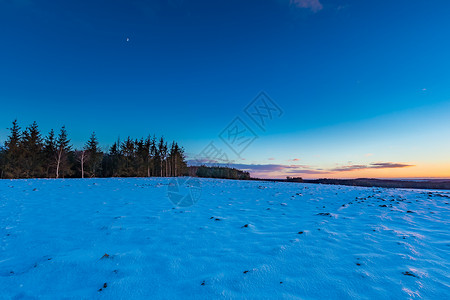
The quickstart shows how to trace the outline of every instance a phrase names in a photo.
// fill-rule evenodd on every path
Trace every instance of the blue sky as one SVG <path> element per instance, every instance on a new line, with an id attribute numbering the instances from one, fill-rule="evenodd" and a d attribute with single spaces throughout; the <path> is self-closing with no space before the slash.
<path id="1" fill-rule="evenodd" d="M 450 85 L 450 22 L 448 18 L 450 2 L 413 0 L 370 1 L 332 0 L 204 1 L 177 0 L 151 1 L 64 1 L 0 0 L 1 45 L 0 50 L 0 141 L 4 141 L 11 121 L 17 118 L 23 127 L 36 120 L 44 132 L 66 125 L 74 144 L 81 147 L 92 131 L 96 131 L 102 145 L 110 145 L 119 137 L 138 137 L 156 134 L 180 141 L 191 159 L 212 141 L 227 153 L 230 161 L 260 177 L 282 177 L 286 175 L 309 177 L 450 177 L 449 141 Z M 218 136 L 236 117 L 240 117 L 259 137 L 237 157 Z M 284 113 L 269 121 L 264 132 L 244 113 L 244 109 L 261 91 L 265 91 Z"/>

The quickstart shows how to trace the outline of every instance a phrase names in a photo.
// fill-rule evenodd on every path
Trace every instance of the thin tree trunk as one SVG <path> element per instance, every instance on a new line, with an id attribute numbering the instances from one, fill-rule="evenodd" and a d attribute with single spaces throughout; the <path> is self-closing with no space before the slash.
<path id="1" fill-rule="evenodd" d="M 177 160 L 175 155 L 174 160 L 174 169 L 175 177 L 179 176 L 178 175 L 177 172 Z"/>
<path id="2" fill-rule="evenodd" d="M 58 153 L 57 162 L 56 173 L 56 177 L 58 180 L 59 176 L 59 171 L 61 159 L 62 152 L 61 149 Z"/>
<path id="3" fill-rule="evenodd" d="M 85 155 L 85 151 L 82 151 L 81 158 L 81 170 L 82 178 L 84 178 L 84 165 Z"/>

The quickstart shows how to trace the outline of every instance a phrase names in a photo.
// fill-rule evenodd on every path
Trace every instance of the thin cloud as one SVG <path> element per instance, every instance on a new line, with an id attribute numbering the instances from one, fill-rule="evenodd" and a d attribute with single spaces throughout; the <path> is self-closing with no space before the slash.
<path id="1" fill-rule="evenodd" d="M 373 169 L 389 169 L 411 167 L 415 165 L 408 165 L 410 164 L 387 162 L 378 162 L 365 165 L 351 164 L 344 166 L 331 169 L 311 168 L 312 166 L 292 164 L 294 165 L 274 164 L 252 164 L 230 163 L 229 164 L 217 162 L 204 162 L 203 164 L 207 166 L 228 167 L 239 169 L 258 175 L 265 174 L 262 176 L 279 176 L 280 174 L 315 175 L 322 175 L 334 173 Z M 200 162 L 193 160 L 189 160 L 187 165 L 198 165 Z"/>
<path id="2" fill-rule="evenodd" d="M 248 171 L 269 172 L 273 172 L 278 171 L 287 172 L 287 170 L 298 169 L 303 167 L 304 166 L 297 165 L 293 165 L 271 164 L 231 164 L 230 166 L 235 168 L 244 170 Z"/>
<path id="3" fill-rule="evenodd" d="M 330 173 L 326 171 L 315 170 L 311 169 L 306 169 L 302 170 L 302 169 L 300 170 L 287 170 L 286 173 L 293 174 L 302 174 L 317 175 L 321 174 L 319 175 Z"/>
<path id="4" fill-rule="evenodd" d="M 268 158 L 268 160 L 275 160 L 275 158 L 271 157 L 272 158 Z"/>
<path id="5" fill-rule="evenodd" d="M 319 0 L 290 0 L 290 4 L 300 8 L 308 8 L 312 10 L 310 11 L 317 12 L 323 9 L 323 5 L 321 4 Z"/>
<path id="6" fill-rule="evenodd" d="M 300 161 L 300 159 L 299 158 L 295 158 L 293 159 L 289 159 L 289 161 Z"/>
<path id="7" fill-rule="evenodd" d="M 401 163 L 383 162 L 379 162 L 377 163 L 372 163 L 368 165 L 350 165 L 332 169 L 331 171 L 336 172 L 342 172 L 359 170 L 374 169 L 385 169 L 400 168 L 411 167 L 415 165 L 410 165 Z"/>

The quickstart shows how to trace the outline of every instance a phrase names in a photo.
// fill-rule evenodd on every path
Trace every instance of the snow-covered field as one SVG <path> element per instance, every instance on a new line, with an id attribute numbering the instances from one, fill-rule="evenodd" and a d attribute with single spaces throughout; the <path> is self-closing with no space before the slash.
<path id="1" fill-rule="evenodd" d="M 191 207 L 175 208 L 166 196 L 169 179 L 154 179 L 21 180 L 0 180 L 0 299 L 64 298 L 83 299 L 101 298 L 126 299 L 222 298 L 259 299 L 287 298 L 310 299 L 350 298 L 357 299 L 391 298 L 444 299 L 450 297 L 450 200 L 448 192 L 351 187 L 269 182 L 254 182 L 202 179 L 202 197 Z"/>

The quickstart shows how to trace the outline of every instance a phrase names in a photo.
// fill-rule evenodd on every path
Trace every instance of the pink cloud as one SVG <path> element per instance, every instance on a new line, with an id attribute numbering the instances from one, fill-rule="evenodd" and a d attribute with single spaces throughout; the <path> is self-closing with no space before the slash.
<path id="1" fill-rule="evenodd" d="M 319 11 L 323 9 L 323 5 L 321 4 L 319 0 L 290 0 L 290 4 L 293 5 L 294 5 L 300 8 L 308 8 L 315 12 Z"/>
<path id="2" fill-rule="evenodd" d="M 275 160 L 275 158 L 271 157 L 272 158 L 268 158 L 268 160 Z"/>
<path id="3" fill-rule="evenodd" d="M 300 161 L 300 159 L 298 158 L 293 158 L 295 159 L 291 159 L 288 161 Z"/>

